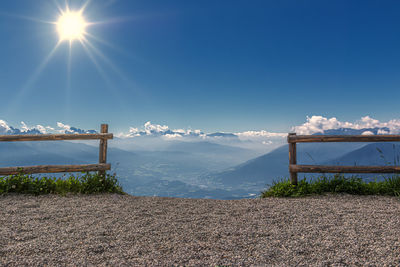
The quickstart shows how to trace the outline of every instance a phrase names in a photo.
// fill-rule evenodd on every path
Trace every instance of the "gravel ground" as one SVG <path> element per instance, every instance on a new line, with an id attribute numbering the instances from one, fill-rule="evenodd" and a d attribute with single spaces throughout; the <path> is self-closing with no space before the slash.
<path id="1" fill-rule="evenodd" d="M 0 265 L 5 266 L 36 265 L 101 266 L 182 266 L 248 265 L 295 266 L 400 266 L 400 197 L 329 195 L 293 199 L 275 198 L 244 200 L 218 200 L 141 197 L 103 194 L 99 195 L 72 195 L 65 197 L 54 195 L 40 196 L 14 195 L 0 196 Z"/>

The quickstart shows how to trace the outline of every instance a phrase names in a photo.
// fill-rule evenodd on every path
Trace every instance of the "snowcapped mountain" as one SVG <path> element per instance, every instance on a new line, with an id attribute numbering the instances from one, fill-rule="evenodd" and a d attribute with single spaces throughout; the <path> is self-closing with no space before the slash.
<path id="1" fill-rule="evenodd" d="M 298 164 L 327 165 L 387 165 L 400 164 L 400 145 L 392 143 L 360 143 L 352 142 L 350 143 L 301 143 L 297 144 L 297 158 Z M 252 184 L 255 186 L 270 184 L 275 180 L 289 177 L 288 166 L 288 146 L 284 145 L 271 152 L 236 166 L 220 172 L 211 173 L 203 178 L 225 187 L 238 188 Z M 371 134 L 379 134 L 389 129 L 381 127 L 359 129 L 343 128 L 326 130 L 322 133 L 314 133 L 325 135 L 350 135 Z M 362 175 L 368 177 L 378 175 Z M 299 177 L 306 175 L 300 173 Z"/>
<path id="2" fill-rule="evenodd" d="M 332 129 L 326 130 L 322 133 L 318 133 L 316 134 L 331 135 L 360 135 L 371 134 L 375 135 L 382 134 L 388 134 L 390 131 L 390 129 L 386 127 L 377 127 L 373 128 L 368 128 L 358 129 L 346 128 Z"/>
<path id="3" fill-rule="evenodd" d="M 16 128 L 10 125 L 6 122 L 4 120 L 0 120 L 0 135 L 12 135 L 31 134 L 35 134 L 58 133 L 69 134 L 98 133 L 94 130 L 85 130 L 74 127 L 64 124 L 60 122 L 57 122 L 57 127 L 55 128 L 48 126 L 37 125 L 31 127 L 27 126 L 23 121 L 20 128 Z"/>
<path id="4" fill-rule="evenodd" d="M 112 171 L 116 173 L 126 192 L 136 195 L 157 195 L 183 197 L 230 198 L 238 198 L 260 193 L 264 188 L 274 180 L 288 176 L 288 147 L 286 143 L 286 133 L 273 133 L 262 130 L 233 133 L 220 132 L 206 133 L 200 130 L 171 129 L 167 126 L 148 123 L 141 129 L 131 128 L 129 136 L 123 135 L 109 141 L 108 162 L 112 163 Z M 24 142 L 0 143 L 0 151 L 8 151 L 0 154 L 0 166 L 17 166 L 51 164 L 73 164 L 96 163 L 98 159 L 98 143 L 80 142 Z M 373 144 L 363 143 L 299 143 L 297 151 L 299 164 L 342 164 L 351 165 L 385 164 L 384 158 L 393 161 L 399 155 L 390 151 L 400 151 L 400 146 L 386 143 Z M 357 124 L 342 123 L 337 120 L 311 117 L 305 124 L 295 129 L 298 134 L 350 135 L 361 134 L 394 134 L 400 126 L 397 120 L 390 123 L 380 123 L 368 118 Z M 94 133 L 94 130 L 85 130 L 60 123 L 55 127 L 37 125 L 29 127 L 22 123 L 20 128 L 15 128 L 0 120 L 0 134 L 86 133 Z"/>
<path id="5" fill-rule="evenodd" d="M 239 187 L 245 184 L 253 183 L 256 186 L 270 184 L 275 180 L 289 177 L 288 166 L 288 146 L 284 145 L 271 152 L 224 171 L 208 174 L 208 176 L 204 178 L 227 187 Z M 323 144 L 319 143 L 306 143 L 302 144 L 298 144 L 297 153 L 298 164 L 319 164 L 324 161 L 333 160 L 365 145 L 362 143 L 327 143 Z"/>

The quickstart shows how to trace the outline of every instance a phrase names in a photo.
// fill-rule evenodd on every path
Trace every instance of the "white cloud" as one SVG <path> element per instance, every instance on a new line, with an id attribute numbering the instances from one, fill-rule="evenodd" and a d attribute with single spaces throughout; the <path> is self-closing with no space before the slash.
<path id="1" fill-rule="evenodd" d="M 204 140 L 221 144 L 234 145 L 244 145 L 261 146 L 265 145 L 274 146 L 286 143 L 287 132 L 272 132 L 265 130 L 252 130 L 234 133 L 224 132 L 206 133 L 198 129 L 195 130 L 182 128 L 172 129 L 166 125 L 152 124 L 149 120 L 140 127 L 129 127 L 128 132 L 115 134 L 115 136 L 122 138 L 161 137 L 160 141 L 179 139 L 186 141 L 199 141 Z M 394 119 L 386 122 L 382 122 L 369 116 L 365 116 L 355 122 L 341 121 L 334 117 L 328 118 L 321 116 L 312 116 L 307 118 L 303 124 L 292 127 L 292 131 L 294 131 L 298 134 L 306 134 L 323 133 L 328 130 L 333 130 L 342 128 L 358 130 L 360 134 L 400 134 L 400 120 Z M 20 128 L 14 128 L 8 124 L 5 120 L 0 120 L 0 134 L 43 133 L 50 133 L 54 132 L 61 133 L 90 133 L 96 131 L 89 131 L 76 128 L 58 121 L 56 127 L 44 126 L 40 125 L 30 126 L 22 121 Z M 157 139 L 151 139 L 155 142 Z"/>
<path id="2" fill-rule="evenodd" d="M 173 132 L 176 133 L 183 135 L 187 134 L 187 130 L 181 129 L 174 129 Z"/>
<path id="3" fill-rule="evenodd" d="M 48 126 L 39 125 L 30 126 L 23 121 L 21 121 L 21 125 L 18 129 L 11 126 L 4 120 L 0 120 L 0 134 L 36 134 L 59 133 L 69 133 L 67 134 L 76 133 L 94 133 L 97 131 L 91 130 L 84 130 L 59 122 L 56 123 L 57 127 L 55 128 Z"/>
<path id="4" fill-rule="evenodd" d="M 311 117 L 307 117 L 307 121 L 303 124 L 299 126 L 292 127 L 292 131 L 296 132 L 298 134 L 302 134 L 307 135 L 317 133 L 323 133 L 327 130 L 332 130 L 342 128 L 346 128 L 359 130 L 367 128 L 386 128 L 389 130 L 382 129 L 378 130 L 378 134 L 400 134 L 400 120 L 391 120 L 387 122 L 381 122 L 368 116 L 362 117 L 359 121 L 351 122 L 343 122 L 338 120 L 334 117 L 330 118 L 326 118 L 321 116 L 313 116 Z"/>
<path id="5" fill-rule="evenodd" d="M 54 131 L 55 129 L 49 126 L 36 125 L 36 126 L 29 127 L 25 122 L 21 121 L 21 129 L 20 127 L 21 132 L 26 133 L 34 132 L 38 132 L 42 134 L 45 134 L 49 132 L 47 131 Z"/>
<path id="6" fill-rule="evenodd" d="M 25 122 L 21 121 L 21 125 L 20 128 L 15 128 L 9 125 L 6 121 L 2 120 L 0 120 L 0 134 L 44 134 L 48 132 L 49 131 L 54 130 L 54 128 L 47 126 L 38 125 L 30 127 Z"/>
<path id="7" fill-rule="evenodd" d="M 201 136 L 205 134 L 201 130 L 181 129 L 176 129 L 172 130 L 166 125 L 152 124 L 149 120 L 140 128 L 130 127 L 128 133 L 124 133 L 122 132 L 115 135 L 118 137 L 123 138 L 127 138 L 145 136 L 166 136 L 167 139 L 177 138 L 187 136 Z"/>
<path id="8" fill-rule="evenodd" d="M 57 127 L 62 129 L 60 130 L 56 130 L 61 133 L 65 133 L 69 131 L 70 131 L 71 127 L 71 126 L 64 124 L 60 122 L 57 122 Z"/>
<path id="9" fill-rule="evenodd" d="M 2 120 L 0 120 L 0 134 L 4 134 L 8 133 L 11 129 L 9 125 L 8 125 L 6 121 Z"/>
<path id="10" fill-rule="evenodd" d="M 250 139 L 256 137 L 268 138 L 277 137 L 287 137 L 287 133 L 276 133 L 270 132 L 263 130 L 259 131 L 248 131 L 236 133 L 237 136 L 242 139 Z"/>
<path id="11" fill-rule="evenodd" d="M 173 134 L 166 134 L 162 137 L 165 137 L 167 139 L 181 139 L 182 137 L 182 135 L 177 133 Z"/>
<path id="12" fill-rule="evenodd" d="M 359 127 L 359 129 L 365 128 L 369 128 L 382 127 L 380 122 L 378 120 L 368 117 L 370 116 L 366 116 L 361 118 L 360 122 L 355 124 L 355 127 Z"/>
<path id="13" fill-rule="evenodd" d="M 147 135 L 150 135 L 156 133 L 164 133 L 168 131 L 169 129 L 169 127 L 165 125 L 151 124 L 151 122 L 149 121 L 144 124 L 144 129 Z"/>
<path id="14" fill-rule="evenodd" d="M 242 140 L 262 139 L 279 138 L 286 137 L 288 133 L 277 133 L 269 132 L 265 130 L 257 131 L 249 131 L 234 133 L 216 132 L 218 133 L 205 133 L 198 129 L 194 130 L 190 129 L 175 129 L 171 130 L 167 125 L 152 124 L 149 120 L 140 128 L 130 127 L 128 133 L 120 133 L 115 136 L 122 137 L 120 138 L 147 136 L 164 136 L 168 139 L 184 137 L 189 138 L 198 138 L 210 140 L 218 140 L 230 138 L 234 138 Z"/>
<path id="15" fill-rule="evenodd" d="M 332 129 L 337 129 L 342 127 L 342 125 L 335 117 L 328 119 L 321 116 L 312 116 L 311 118 L 307 116 L 307 122 L 299 126 L 297 126 L 293 127 L 294 132 L 306 135 L 316 133 L 322 133 L 325 131 L 323 130 Z"/>
<path id="16" fill-rule="evenodd" d="M 29 130 L 29 128 L 22 120 L 21 122 L 21 126 L 22 124 L 21 131 L 25 132 Z"/>
<path id="17" fill-rule="evenodd" d="M 96 131 L 94 130 L 84 130 L 68 125 L 61 122 L 57 122 L 57 127 L 62 129 L 54 130 L 60 133 L 67 134 L 75 134 L 92 133 L 96 133 Z"/>
<path id="18" fill-rule="evenodd" d="M 205 141 L 224 145 L 228 145 L 257 150 L 265 152 L 266 147 L 269 150 L 274 148 L 286 142 L 287 133 L 275 133 L 264 130 L 254 131 L 255 130 L 234 133 L 226 132 L 221 132 L 206 133 L 199 129 L 190 129 L 180 128 L 172 129 L 167 125 L 153 124 L 149 121 L 140 127 L 129 127 L 129 132 L 122 132 L 115 135 L 116 136 L 123 139 L 128 139 L 132 138 L 132 140 L 127 140 L 123 141 L 131 144 L 135 144 L 139 145 L 143 143 L 150 142 L 148 138 L 152 138 L 152 148 L 157 147 L 161 147 L 169 141 L 178 140 L 189 142 L 194 142 Z"/>
<path id="19" fill-rule="evenodd" d="M 129 131 L 129 135 L 132 136 L 140 136 L 140 132 L 138 128 L 136 128 L 130 127 Z"/>

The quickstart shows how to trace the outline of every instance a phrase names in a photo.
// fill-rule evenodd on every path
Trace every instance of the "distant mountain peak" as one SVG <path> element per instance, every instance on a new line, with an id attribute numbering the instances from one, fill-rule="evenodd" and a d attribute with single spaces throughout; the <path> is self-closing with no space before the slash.
<path id="1" fill-rule="evenodd" d="M 346 128 L 324 130 L 323 133 L 316 133 L 313 135 L 353 135 L 372 134 L 376 135 L 381 134 L 388 134 L 390 131 L 390 129 L 386 127 L 377 127 L 373 128 L 364 128 L 360 129 Z"/>
<path id="2" fill-rule="evenodd" d="M 58 129 L 48 126 L 37 125 L 32 127 L 28 127 L 23 121 L 20 128 L 16 128 L 12 126 L 8 125 L 6 121 L 0 119 L 0 134 L 9 135 L 18 135 L 37 134 L 58 133 L 73 134 L 98 133 L 94 130 L 85 130 L 58 122 L 57 125 Z"/>
<path id="3" fill-rule="evenodd" d="M 217 132 L 215 133 L 207 134 L 208 137 L 223 137 L 234 138 L 238 138 L 238 136 L 237 135 L 232 133 Z"/>

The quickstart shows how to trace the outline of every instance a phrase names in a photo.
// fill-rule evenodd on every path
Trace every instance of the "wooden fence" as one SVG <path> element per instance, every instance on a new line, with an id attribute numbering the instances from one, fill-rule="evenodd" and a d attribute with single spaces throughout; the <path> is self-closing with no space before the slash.
<path id="1" fill-rule="evenodd" d="M 100 139 L 99 154 L 99 164 L 64 165 L 44 165 L 30 166 L 8 167 L 4 167 L 0 168 L 0 175 L 11 175 L 21 173 L 31 174 L 36 173 L 50 173 L 71 172 L 75 172 L 98 171 L 100 175 L 105 175 L 105 171 L 111 169 L 111 164 L 106 163 L 107 157 L 107 140 L 113 138 L 113 134 L 108 132 L 108 124 L 101 124 L 101 133 L 95 134 L 51 134 L 29 135 L 0 135 L 0 142 L 23 141 L 45 141 L 68 140 L 87 140 Z"/>
<path id="2" fill-rule="evenodd" d="M 296 143 L 325 142 L 400 142 L 400 135 L 296 135 L 296 133 L 289 133 L 288 137 L 289 149 L 289 170 L 292 184 L 297 185 L 298 180 L 296 175 L 300 172 L 305 173 L 400 173 L 400 166 L 334 166 L 312 165 L 297 165 Z"/>

